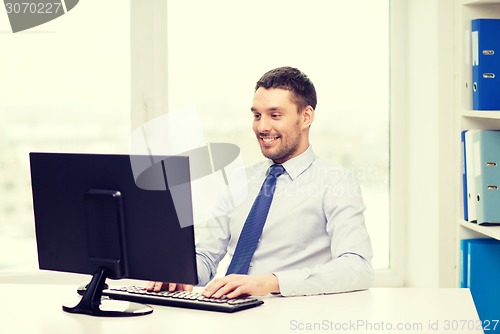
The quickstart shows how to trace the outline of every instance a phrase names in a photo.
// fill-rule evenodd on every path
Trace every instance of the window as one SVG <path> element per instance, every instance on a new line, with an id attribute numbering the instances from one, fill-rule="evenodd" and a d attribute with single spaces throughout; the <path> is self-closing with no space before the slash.
<path id="1" fill-rule="evenodd" d="M 252 116 L 249 111 L 252 101 L 254 84 L 261 75 L 271 68 L 287 65 L 297 67 L 307 74 L 316 86 L 318 97 L 315 119 L 311 129 L 311 142 L 316 154 L 354 170 L 360 181 L 367 208 L 366 220 L 374 248 L 374 266 L 380 270 L 390 266 L 389 167 L 389 0 L 332 1 L 262 0 L 239 2 L 227 0 L 206 1 L 188 0 L 168 1 L 168 91 L 169 111 L 193 109 L 198 113 L 207 141 L 233 143 L 241 147 L 246 165 L 263 159 L 251 129 Z"/>
<path id="2" fill-rule="evenodd" d="M 7 32 L 0 34 L 2 48 L 0 106 L 0 272 L 16 272 L 31 271 L 38 268 L 34 230 L 28 153 L 33 151 L 82 152 L 111 153 L 127 152 L 130 129 L 130 62 L 129 3 L 119 0 L 104 1 L 88 0 L 79 2 L 76 7 L 58 19 L 23 32 L 10 33 L 7 16 L 0 18 L 1 30 Z M 108 23 L 111 17 L 113 24 Z"/>

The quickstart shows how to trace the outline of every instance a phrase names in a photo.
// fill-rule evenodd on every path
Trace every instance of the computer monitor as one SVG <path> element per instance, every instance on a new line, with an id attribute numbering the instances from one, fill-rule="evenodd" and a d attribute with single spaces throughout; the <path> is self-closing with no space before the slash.
<path id="1" fill-rule="evenodd" d="M 148 314 L 153 309 L 131 303 L 115 307 L 101 303 L 101 295 L 107 278 L 116 279 L 126 278 L 144 280 L 197 284 L 197 277 L 189 166 L 189 158 L 185 156 L 155 156 L 96 154 L 51 153 L 30 153 L 31 178 L 39 269 L 94 275 L 80 303 L 74 307 L 62 307 L 68 312 L 102 316 L 126 316 Z M 181 203 L 183 213 L 181 222 L 174 203 L 171 187 L 184 189 L 176 194 L 175 203 Z"/>

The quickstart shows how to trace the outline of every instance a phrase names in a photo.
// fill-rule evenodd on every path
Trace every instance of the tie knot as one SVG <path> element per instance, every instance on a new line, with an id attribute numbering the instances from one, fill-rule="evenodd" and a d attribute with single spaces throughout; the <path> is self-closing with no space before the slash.
<path id="1" fill-rule="evenodd" d="M 285 170 L 283 166 L 279 164 L 274 164 L 270 166 L 269 174 L 275 177 L 276 178 L 283 174 Z"/>

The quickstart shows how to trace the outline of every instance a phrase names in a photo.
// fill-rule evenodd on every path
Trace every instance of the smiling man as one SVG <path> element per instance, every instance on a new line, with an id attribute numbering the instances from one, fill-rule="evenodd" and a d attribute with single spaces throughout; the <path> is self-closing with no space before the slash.
<path id="1" fill-rule="evenodd" d="M 229 192 L 222 196 L 216 209 L 216 217 L 204 234 L 199 237 L 196 247 L 199 283 L 206 286 L 203 295 L 208 296 L 234 298 L 241 295 L 265 295 L 269 293 L 280 293 L 284 296 L 324 294 L 368 289 L 373 279 L 373 269 L 371 263 L 372 251 L 370 239 L 364 223 L 364 207 L 358 182 L 350 171 L 316 156 L 309 142 L 309 132 L 313 121 L 317 101 L 315 87 L 307 76 L 296 68 L 280 67 L 268 72 L 257 82 L 251 110 L 253 117 L 253 129 L 263 154 L 268 159 L 247 169 L 248 184 L 243 187 L 248 194 L 243 202 L 235 205 Z M 188 286 L 151 281 L 146 289 L 157 291 L 164 289 L 193 289 Z M 214 279 L 218 265 L 227 252 L 232 257 L 226 276 Z"/>

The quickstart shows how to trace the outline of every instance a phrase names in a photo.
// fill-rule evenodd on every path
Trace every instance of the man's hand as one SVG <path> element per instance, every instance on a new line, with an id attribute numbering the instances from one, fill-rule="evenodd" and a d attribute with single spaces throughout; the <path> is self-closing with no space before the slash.
<path id="1" fill-rule="evenodd" d="M 256 276 L 231 274 L 227 276 L 215 279 L 207 285 L 202 294 L 206 297 L 212 297 L 219 298 L 225 295 L 228 298 L 235 298 L 244 295 L 249 295 L 262 296 L 271 293 L 280 292 L 278 279 L 273 275 Z"/>
<path id="2" fill-rule="evenodd" d="M 185 284 L 180 284 L 164 282 L 160 282 L 150 281 L 146 287 L 144 288 L 148 291 L 158 292 L 164 290 L 171 292 L 178 290 L 176 291 L 192 291 L 193 289 L 193 285 Z"/>

